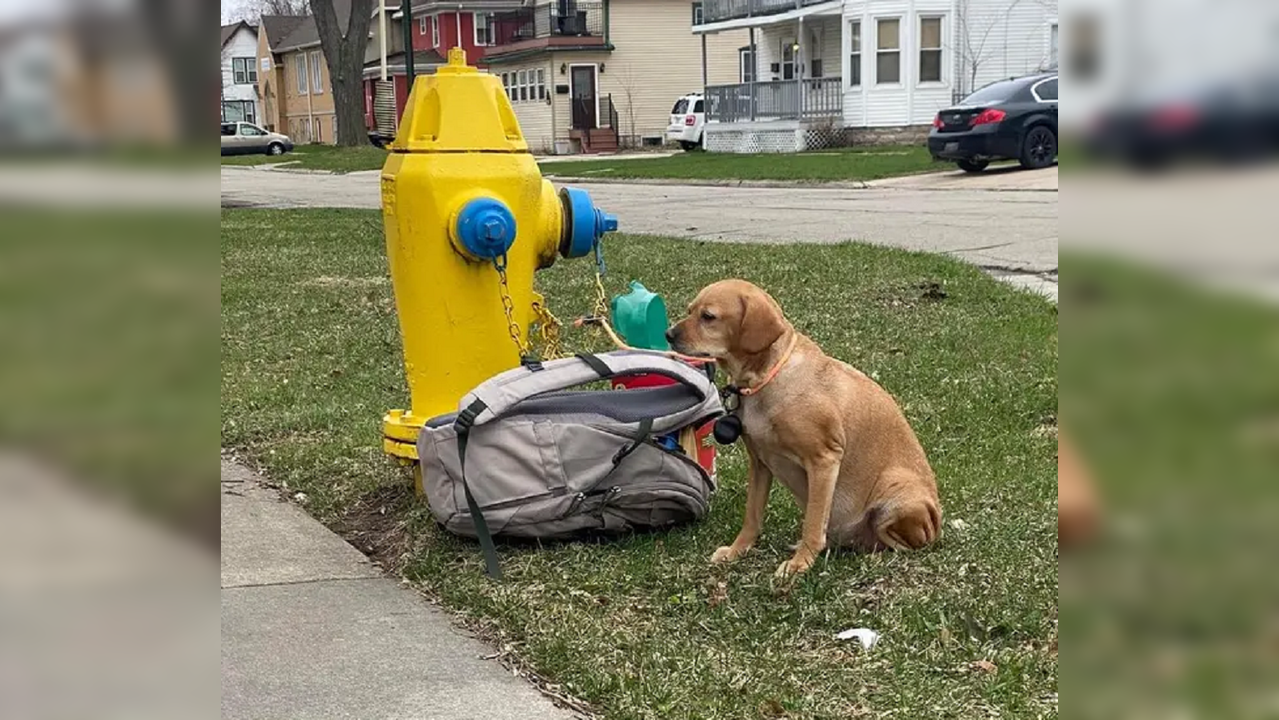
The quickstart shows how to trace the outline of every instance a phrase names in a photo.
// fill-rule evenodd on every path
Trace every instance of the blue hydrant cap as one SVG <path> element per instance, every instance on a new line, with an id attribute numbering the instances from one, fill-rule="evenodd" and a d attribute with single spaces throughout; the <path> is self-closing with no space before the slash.
<path id="1" fill-rule="evenodd" d="M 466 250 L 475 257 L 482 259 L 493 259 L 506 254 L 515 241 L 517 227 L 515 218 L 507 206 L 497 199 L 484 197 L 469 201 L 458 214 L 456 225 L 456 236 Z"/>
<path id="2" fill-rule="evenodd" d="M 566 187 L 561 190 L 560 194 L 564 212 L 564 223 L 560 250 L 563 257 L 572 258 L 585 256 L 593 250 L 604 233 L 617 231 L 618 227 L 617 216 L 603 212 L 595 207 L 587 191 L 577 188 Z"/>

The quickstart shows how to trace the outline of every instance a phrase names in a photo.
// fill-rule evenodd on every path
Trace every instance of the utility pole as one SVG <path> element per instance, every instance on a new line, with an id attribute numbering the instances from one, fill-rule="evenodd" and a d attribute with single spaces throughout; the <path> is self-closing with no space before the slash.
<path id="1" fill-rule="evenodd" d="M 412 93 L 415 74 L 412 35 L 413 31 L 411 7 L 413 0 L 402 0 L 401 10 L 402 20 L 402 31 L 404 48 L 405 68 L 407 83 L 407 92 Z"/>

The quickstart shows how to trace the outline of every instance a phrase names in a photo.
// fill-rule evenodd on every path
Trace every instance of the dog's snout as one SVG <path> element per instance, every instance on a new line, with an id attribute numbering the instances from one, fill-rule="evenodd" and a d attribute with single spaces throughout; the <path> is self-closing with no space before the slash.
<path id="1" fill-rule="evenodd" d="M 678 326 L 670 326 L 665 333 L 665 337 L 668 343 L 675 343 L 679 336 Z"/>

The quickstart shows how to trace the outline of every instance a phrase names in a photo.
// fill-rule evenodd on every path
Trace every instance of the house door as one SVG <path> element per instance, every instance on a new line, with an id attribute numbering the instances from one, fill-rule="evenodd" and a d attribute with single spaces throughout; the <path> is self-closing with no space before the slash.
<path id="1" fill-rule="evenodd" d="M 572 66 L 570 80 L 572 104 L 572 129 L 581 130 L 598 128 L 596 77 L 596 66 L 591 65 Z"/>

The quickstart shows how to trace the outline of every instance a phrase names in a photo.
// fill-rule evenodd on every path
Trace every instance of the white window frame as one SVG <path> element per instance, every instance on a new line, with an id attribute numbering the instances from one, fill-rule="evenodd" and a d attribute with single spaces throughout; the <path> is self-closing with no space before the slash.
<path id="1" fill-rule="evenodd" d="M 692 26 L 698 26 L 704 24 L 704 2 L 692 2 Z"/>
<path id="2" fill-rule="evenodd" d="M 314 95 L 322 95 L 324 91 L 323 80 L 323 70 L 324 58 L 321 50 L 310 51 L 309 56 L 311 80 L 311 88 Z"/>
<path id="3" fill-rule="evenodd" d="M 492 20 L 492 15 L 488 13 L 476 12 L 472 13 L 473 19 L 473 33 L 475 46 L 480 47 L 490 47 L 495 45 L 495 35 Z M 480 18 L 484 18 L 485 26 L 486 40 L 481 42 L 479 31 L 480 31 Z"/>
<path id="4" fill-rule="evenodd" d="M 310 86 L 309 81 L 309 56 L 305 53 L 298 53 L 295 57 L 295 71 L 296 89 L 298 95 L 308 95 Z"/>
<path id="5" fill-rule="evenodd" d="M 1058 65 L 1059 51 L 1059 23 L 1057 18 L 1051 18 L 1048 24 L 1048 33 L 1046 54 L 1048 59 L 1048 67 L 1053 67 Z"/>
<path id="6" fill-rule="evenodd" d="M 748 83 L 752 83 L 756 81 L 757 69 L 753 48 L 749 45 L 738 49 L 739 78 L 739 82 L 743 84 Z"/>
<path id="7" fill-rule="evenodd" d="M 902 16 L 898 15 L 878 16 L 873 18 L 875 50 L 874 77 L 873 86 L 903 87 L 904 83 L 902 78 L 905 69 L 902 62 L 904 49 L 902 40 L 903 28 Z M 881 82 L 879 76 L 879 66 L 878 62 L 879 56 L 884 53 L 897 53 L 899 61 L 896 81 Z M 879 44 L 880 33 L 879 29 L 880 23 L 886 21 L 896 21 L 898 28 L 897 46 L 895 49 L 881 50 Z"/>
<path id="8" fill-rule="evenodd" d="M 233 83 L 238 85 L 245 84 L 256 84 L 258 80 L 257 73 L 257 59 L 252 57 L 233 57 L 232 64 Z"/>
<path id="9" fill-rule="evenodd" d="M 946 85 L 946 59 L 944 49 L 945 44 L 944 40 L 947 27 L 945 14 L 939 13 L 927 13 L 917 15 L 916 31 L 917 39 L 915 51 L 917 59 L 917 65 L 915 73 L 916 85 L 926 87 L 938 87 Z M 921 54 L 926 51 L 937 52 L 939 59 L 937 80 L 922 80 L 923 63 Z M 923 28 L 925 20 L 939 20 L 939 45 L 935 48 L 923 48 Z"/>
<path id="10" fill-rule="evenodd" d="M 528 98 L 529 83 L 528 82 L 528 69 L 522 69 L 517 72 L 517 76 L 518 98 L 520 102 L 527 102 Z"/>
<path id="11" fill-rule="evenodd" d="M 541 102 L 545 102 L 547 98 L 546 85 L 545 81 L 546 73 L 546 68 L 540 67 L 536 69 L 536 79 L 537 95 L 536 99 Z"/>
<path id="12" fill-rule="evenodd" d="M 1031 93 L 1037 102 L 1057 104 L 1060 99 L 1044 99 L 1039 96 L 1039 87 L 1049 82 L 1054 82 L 1058 80 L 1058 75 L 1053 75 L 1053 76 L 1045 78 L 1035 83 L 1031 88 Z M 1060 94 L 1060 85 L 1058 91 Z"/>
<path id="13" fill-rule="evenodd" d="M 864 82 L 864 36 L 862 32 L 863 24 L 861 18 L 849 19 L 846 27 L 849 39 L 849 69 L 846 86 L 850 89 L 860 88 Z"/>
<path id="14" fill-rule="evenodd" d="M 796 78 L 796 74 L 800 69 L 800 65 L 797 63 L 799 52 L 796 48 L 798 44 L 797 39 L 792 39 L 782 38 L 779 50 L 779 79 L 782 81 L 791 81 Z M 790 61 L 785 60 L 787 48 L 791 48 L 791 57 Z M 791 65 L 791 78 L 786 78 L 786 67 Z"/>
<path id="15" fill-rule="evenodd" d="M 430 16 L 423 15 L 418 18 L 418 34 L 422 36 L 427 36 Z"/>
<path id="16" fill-rule="evenodd" d="M 438 15 L 430 15 L 431 25 L 432 48 L 437 48 L 441 45 L 439 19 Z"/>

